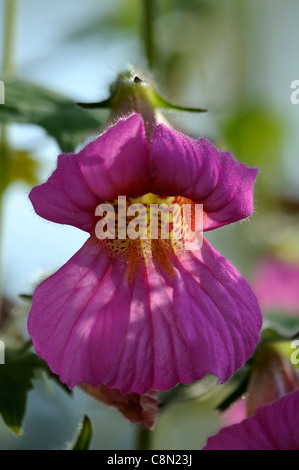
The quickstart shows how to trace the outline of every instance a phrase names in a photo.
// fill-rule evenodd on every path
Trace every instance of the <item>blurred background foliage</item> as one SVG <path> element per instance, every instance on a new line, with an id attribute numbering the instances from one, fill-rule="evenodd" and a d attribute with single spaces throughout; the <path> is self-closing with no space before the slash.
<path id="1" fill-rule="evenodd" d="M 2 201 L 2 281 L 3 302 L 0 337 L 5 340 L 7 319 L 22 320 L 22 332 L 26 338 L 26 307 L 20 305 L 19 295 L 31 293 L 35 281 L 43 274 L 53 272 L 67 260 L 85 241 L 86 235 L 70 227 L 60 227 L 40 219 L 34 214 L 27 197 L 30 187 L 44 180 L 54 168 L 59 151 L 71 151 L 100 128 L 107 116 L 104 112 L 78 109 L 72 102 L 96 102 L 108 97 L 109 86 L 119 72 L 125 70 L 132 64 L 140 70 L 141 77 L 147 74 L 163 96 L 178 105 L 209 108 L 206 116 L 166 111 L 166 118 L 176 127 L 196 137 L 206 136 L 224 150 L 228 149 L 241 161 L 260 169 L 255 192 L 255 213 L 249 220 L 208 234 L 209 241 L 249 279 L 258 258 L 274 253 L 291 263 L 299 262 L 299 132 L 299 108 L 290 103 L 290 83 L 299 77 L 294 54 L 299 38 L 297 23 L 299 4 L 296 0 L 183 0 L 112 0 L 106 3 L 95 0 L 55 0 L 48 2 L 33 0 L 19 0 L 14 45 L 14 70 L 10 77 L 2 77 L 6 84 L 6 106 L 0 105 L 0 121 L 2 128 L 1 154 L 7 156 L 8 162 L 0 171 Z M 31 389 L 33 379 L 36 387 L 29 394 L 23 434 L 16 439 L 0 419 L 0 449 L 63 448 L 74 439 L 75 430 L 85 413 L 91 417 L 94 429 L 92 447 L 102 449 L 134 449 L 135 428 L 115 410 L 94 401 L 80 390 L 76 390 L 72 399 L 48 377 L 48 372 L 39 370 L 32 374 L 25 388 Z M 161 414 L 153 438 L 153 448 L 184 449 L 202 448 L 207 436 L 219 429 L 219 406 L 237 387 L 241 390 L 246 378 L 242 376 L 221 388 L 209 383 L 210 377 L 197 389 L 187 387 L 184 398 L 179 403 L 174 400 Z M 5 1 L 0 1 L 0 59 L 3 59 L 3 43 L 5 24 Z M 87 420 L 76 443 L 89 440 L 90 425 Z M 207 398 L 202 389 L 213 387 L 213 399 Z M 30 368 L 34 368 L 34 361 L 29 354 L 27 358 Z M 290 335 L 299 327 L 297 321 Z M 153 43 L 147 40 L 152 33 Z"/>

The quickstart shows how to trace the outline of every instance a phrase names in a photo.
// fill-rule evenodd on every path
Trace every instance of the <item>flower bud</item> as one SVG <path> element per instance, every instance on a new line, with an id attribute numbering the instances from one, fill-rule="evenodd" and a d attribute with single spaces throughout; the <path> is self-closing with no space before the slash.
<path id="1" fill-rule="evenodd" d="M 96 389 L 87 383 L 81 383 L 79 387 L 94 398 L 108 405 L 114 406 L 128 419 L 133 423 L 139 423 L 149 429 L 153 429 L 158 411 L 158 391 L 151 390 L 151 391 L 143 395 L 135 393 L 132 393 L 124 395 L 117 389 L 111 389 L 101 383 Z"/>
<path id="2" fill-rule="evenodd" d="M 297 372 L 290 362 L 276 351 L 273 347 L 268 346 L 262 348 L 255 361 L 253 367 L 253 369 L 248 388 L 247 409 L 247 416 L 249 417 L 254 415 L 259 406 L 265 405 L 273 402 L 279 398 L 295 390 L 299 387 L 299 376 Z"/>

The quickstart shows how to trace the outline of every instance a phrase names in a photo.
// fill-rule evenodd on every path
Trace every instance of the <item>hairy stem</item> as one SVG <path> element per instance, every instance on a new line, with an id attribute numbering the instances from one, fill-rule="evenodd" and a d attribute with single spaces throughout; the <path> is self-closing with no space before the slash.
<path id="1" fill-rule="evenodd" d="M 156 1 L 154 0 L 143 0 L 143 31 L 142 31 L 144 46 L 145 55 L 148 63 L 149 68 L 152 69 L 154 65 L 155 57 L 154 24 L 155 9 L 155 5 Z"/>
<path id="2" fill-rule="evenodd" d="M 15 29 L 15 25 L 17 5 L 18 0 L 6 0 L 5 25 L 4 41 L 3 62 L 3 67 L 2 67 L 4 78 L 9 79 L 13 77 L 15 71 L 14 68 L 14 55 L 13 53 L 14 49 Z"/>
<path id="3" fill-rule="evenodd" d="M 4 80 L 13 78 L 14 72 L 14 48 L 15 26 L 17 4 L 18 0 L 6 0 L 6 7 L 4 19 L 4 38 L 3 57 L 2 72 Z M 8 129 L 6 125 L 2 125 L 0 131 L 0 313 L 1 315 L 2 300 L 3 278 L 2 254 L 3 246 L 3 195 L 7 183 L 7 179 L 9 164 Z"/>

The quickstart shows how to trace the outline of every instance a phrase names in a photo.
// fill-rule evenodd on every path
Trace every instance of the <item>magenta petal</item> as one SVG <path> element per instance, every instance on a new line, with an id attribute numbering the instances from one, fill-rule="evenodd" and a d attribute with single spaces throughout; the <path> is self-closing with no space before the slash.
<path id="1" fill-rule="evenodd" d="M 262 315 L 256 297 L 246 281 L 227 260 L 220 255 L 205 239 L 201 251 L 191 251 L 181 254 L 178 261 L 174 261 L 174 265 L 178 270 L 179 274 L 174 290 L 174 304 L 180 324 L 190 348 L 190 354 L 196 365 L 197 376 L 203 377 L 207 373 L 215 375 L 223 382 L 229 379 L 246 361 L 252 355 L 259 338 L 259 334 L 262 324 Z"/>
<path id="2" fill-rule="evenodd" d="M 130 196 L 140 195 L 149 188 L 149 150 L 146 142 L 143 119 L 140 115 L 136 114 L 128 118 L 120 121 L 83 149 L 78 155 L 66 154 L 59 155 L 57 168 L 50 177 L 47 182 L 32 189 L 29 197 L 37 214 L 46 219 L 57 223 L 72 225 L 93 234 L 95 224 L 94 217 L 96 208 L 101 201 L 116 198 L 123 195 Z"/>
<path id="3" fill-rule="evenodd" d="M 113 199 L 123 195 L 134 197 L 148 192 L 150 183 L 149 176 L 149 149 L 146 141 L 144 123 L 140 114 L 135 114 L 128 118 L 121 120 L 115 125 L 110 128 L 97 139 L 85 147 L 78 156 L 80 169 L 85 180 L 89 187 L 99 199 L 104 200 Z"/>
<path id="4" fill-rule="evenodd" d="M 260 407 L 257 411 L 254 417 L 245 420 L 238 424 L 224 428 L 215 436 L 209 438 L 208 443 L 204 450 L 299 450 L 299 431 L 298 427 L 299 417 L 299 391 L 296 391 L 291 394 L 286 395 L 270 405 Z"/>
<path id="5" fill-rule="evenodd" d="M 94 230 L 94 217 L 95 208 L 98 204 L 98 200 L 85 183 L 80 171 L 76 155 L 61 154 L 58 158 L 57 168 L 49 178 L 47 182 L 33 188 L 30 193 L 29 197 L 37 214 L 46 219 L 58 223 L 72 225 L 88 232 Z"/>
<path id="6" fill-rule="evenodd" d="M 87 382 L 95 387 L 102 383 L 112 388 L 117 388 L 124 394 L 132 392 L 145 393 L 152 389 L 166 390 L 180 381 L 190 382 L 197 378 L 189 352 L 189 347 L 173 314 L 172 288 L 168 287 L 161 276 L 151 275 L 149 284 L 143 267 L 137 272 L 133 280 L 129 281 L 126 275 L 128 264 L 121 256 L 113 258 L 104 251 L 100 249 L 96 240 L 90 238 L 76 255 L 55 274 L 42 283 L 35 291 L 28 321 L 28 330 L 38 354 L 46 360 L 52 370 L 71 388 L 81 382 Z"/>
<path id="7" fill-rule="evenodd" d="M 87 382 L 95 387 L 101 382 L 108 385 L 108 376 L 117 373 L 124 344 L 128 343 L 132 349 L 132 355 L 137 353 L 136 337 L 130 338 L 127 331 L 131 319 L 133 323 L 136 312 L 130 312 L 133 289 L 124 279 L 125 272 L 127 266 L 120 256 L 112 264 L 112 257 L 100 248 L 96 239 L 90 238 L 78 252 L 56 273 L 41 284 L 34 293 L 33 303 L 28 320 L 28 330 L 36 350 L 39 355 L 46 360 L 52 370 L 71 388 L 81 382 Z M 132 363 L 125 364 L 126 374 L 131 374 Z M 143 355 L 142 362 L 146 359 Z"/>
<path id="8" fill-rule="evenodd" d="M 204 139 L 196 141 L 183 134 L 168 128 L 164 125 L 158 125 L 155 130 L 152 140 L 152 155 L 151 159 L 152 173 L 154 180 L 152 192 L 165 195 L 177 195 L 184 196 L 195 202 L 202 203 L 205 214 L 204 230 L 210 230 L 246 218 L 252 213 L 253 207 L 252 189 L 258 170 L 248 168 L 245 164 L 237 162 L 229 152 L 221 153 L 209 142 Z"/>
<path id="9" fill-rule="evenodd" d="M 96 239 L 90 238 L 77 254 L 56 273 L 41 284 L 35 291 L 28 322 L 28 330 L 38 354 L 46 360 L 52 370 L 71 388 L 81 382 L 86 382 L 95 387 L 102 383 L 111 388 L 117 388 L 124 394 L 132 392 L 145 393 L 151 389 L 166 390 L 181 382 L 188 383 L 201 378 L 207 373 L 215 374 L 223 381 L 230 377 L 249 357 L 257 341 L 261 320 L 260 313 L 255 297 L 246 282 L 235 269 L 205 242 L 201 252 L 195 255 L 194 252 L 180 260 L 173 256 L 174 269 L 172 276 L 156 263 L 149 266 L 137 266 L 134 278 L 129 280 L 127 274 L 128 265 L 124 257 L 118 256 L 113 258 L 100 248 Z"/>

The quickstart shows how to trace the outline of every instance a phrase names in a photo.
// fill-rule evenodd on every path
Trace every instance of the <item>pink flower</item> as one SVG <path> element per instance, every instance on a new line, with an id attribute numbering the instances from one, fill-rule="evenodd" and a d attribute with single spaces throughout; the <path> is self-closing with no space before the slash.
<path id="1" fill-rule="evenodd" d="M 264 310 L 273 311 L 277 312 L 281 310 L 295 315 L 299 313 L 299 264 L 291 264 L 277 258 L 272 258 L 267 258 L 260 262 L 255 271 L 253 276 L 254 288 L 261 305 Z"/>
<path id="2" fill-rule="evenodd" d="M 96 207 L 103 201 L 113 203 L 120 196 L 126 196 L 129 201 L 162 200 L 200 202 L 204 209 L 204 230 L 211 230 L 247 217 L 252 213 L 252 190 L 257 171 L 237 162 L 229 153 L 221 153 L 210 143 L 203 139 L 196 141 L 163 125 L 156 125 L 149 144 L 146 138 L 143 118 L 138 113 L 121 120 L 76 155 L 59 155 L 57 168 L 47 182 L 33 189 L 30 198 L 36 212 L 45 219 L 58 223 L 72 225 L 90 233 L 90 237 L 84 245 L 58 272 L 46 280 L 36 289 L 28 321 L 28 328 L 37 352 L 71 389 L 80 382 L 86 382 L 96 387 L 101 383 L 109 387 L 118 389 L 124 394 L 132 392 L 143 394 L 153 389 L 166 390 L 180 382 L 187 383 L 203 378 L 207 373 L 214 374 L 223 382 L 242 366 L 252 353 L 258 340 L 262 321 L 259 305 L 249 285 L 230 263 L 226 260 L 205 240 L 200 250 L 190 251 L 184 249 L 184 240 L 149 240 L 146 246 L 139 240 L 121 239 L 101 241 L 95 235 L 95 227 L 98 220 L 95 216 Z"/>
<path id="3" fill-rule="evenodd" d="M 220 415 L 220 425 L 221 427 L 225 427 L 233 425 L 241 422 L 245 419 L 247 418 L 247 407 L 246 398 L 244 397 L 245 398 L 241 398 L 236 401 Z"/>
<path id="4" fill-rule="evenodd" d="M 215 436 L 210 437 L 204 450 L 299 450 L 299 430 L 298 426 L 299 416 L 299 390 L 296 391 L 281 398 L 269 405 L 263 406 L 258 409 L 254 417 L 246 419 L 240 423 L 224 428 Z"/>

